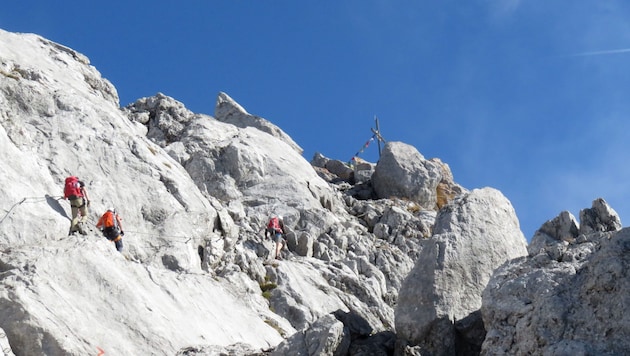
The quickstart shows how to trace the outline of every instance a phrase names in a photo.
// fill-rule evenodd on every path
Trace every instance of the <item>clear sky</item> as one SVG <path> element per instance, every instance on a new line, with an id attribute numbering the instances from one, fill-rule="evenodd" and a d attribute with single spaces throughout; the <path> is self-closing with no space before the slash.
<path id="1" fill-rule="evenodd" d="M 564 0 L 468 0 L 419 1 L 373 0 L 324 1 L 269 0 L 103 1 L 19 1 L 5 1 L 0 10 L 0 28 L 8 31 L 35 33 L 84 53 L 101 73 L 117 87 L 122 107 L 140 98 L 161 92 L 184 103 L 191 111 L 213 115 L 217 92 L 224 91 L 251 113 L 273 121 L 303 147 L 308 161 L 316 151 L 334 159 L 349 160 L 370 138 L 375 116 L 379 118 L 384 139 L 412 144 L 427 158 L 438 157 L 449 165 L 457 182 L 468 189 L 490 186 L 499 189 L 512 202 L 528 240 L 539 226 L 566 209 L 579 218 L 579 211 L 601 196 L 620 214 L 624 227 L 630 215 L 630 99 L 630 2 L 626 0 L 586 1 Z M 375 163 L 378 158 L 378 147 L 373 143 L 360 156 Z"/>

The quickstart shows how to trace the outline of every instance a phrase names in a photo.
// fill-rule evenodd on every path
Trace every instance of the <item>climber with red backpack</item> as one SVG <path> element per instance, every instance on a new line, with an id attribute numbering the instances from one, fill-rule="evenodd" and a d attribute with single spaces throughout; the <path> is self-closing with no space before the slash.
<path id="1" fill-rule="evenodd" d="M 121 218 L 116 212 L 114 208 L 109 208 L 101 217 L 95 226 L 100 229 L 104 236 L 109 240 L 115 243 L 116 250 L 122 253 L 123 247 L 122 236 L 124 236 L 124 231 L 122 225 Z"/>
<path id="2" fill-rule="evenodd" d="M 90 204 L 90 201 L 84 182 L 75 176 L 70 176 L 65 179 L 64 194 L 64 199 L 69 200 L 71 207 L 72 215 L 71 226 L 69 231 L 69 235 L 73 235 L 77 231 L 83 235 L 87 234 L 84 229 L 84 225 L 88 218 L 88 208 Z"/>
<path id="3" fill-rule="evenodd" d="M 272 236 L 275 243 L 275 259 L 281 260 L 280 252 L 282 248 L 285 243 L 283 236 L 284 232 L 284 225 L 283 221 L 282 216 L 273 215 L 269 221 L 266 227 L 265 234 L 265 238 L 268 238 L 268 236 Z"/>

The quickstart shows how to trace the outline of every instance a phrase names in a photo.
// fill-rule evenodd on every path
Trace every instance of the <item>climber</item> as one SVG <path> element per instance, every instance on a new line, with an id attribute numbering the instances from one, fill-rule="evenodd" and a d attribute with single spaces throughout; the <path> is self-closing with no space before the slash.
<path id="1" fill-rule="evenodd" d="M 84 229 L 84 225 L 88 217 L 88 208 L 90 204 L 90 201 L 84 182 L 75 176 L 70 176 L 65 179 L 64 194 L 64 199 L 69 200 L 71 206 L 72 216 L 71 225 L 68 236 L 72 235 L 77 231 L 83 235 L 87 234 Z"/>
<path id="2" fill-rule="evenodd" d="M 284 231 L 284 225 L 282 216 L 277 216 L 273 215 L 270 219 L 266 227 L 265 234 L 265 238 L 268 238 L 268 236 L 272 236 L 275 243 L 275 259 L 281 260 L 280 252 L 285 242 L 283 237 Z"/>
<path id="3" fill-rule="evenodd" d="M 109 240 L 115 243 L 116 250 L 122 253 L 123 247 L 122 237 L 125 234 L 122 225 L 121 221 L 121 217 L 117 214 L 114 208 L 109 208 L 101 217 L 95 226 L 100 229 L 104 236 Z"/>

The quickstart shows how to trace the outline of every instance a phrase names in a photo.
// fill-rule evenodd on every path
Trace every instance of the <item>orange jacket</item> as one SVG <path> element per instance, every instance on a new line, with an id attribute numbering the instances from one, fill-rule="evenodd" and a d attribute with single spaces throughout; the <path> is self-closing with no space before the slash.
<path id="1" fill-rule="evenodd" d="M 101 228 L 101 227 L 105 228 L 114 226 L 118 226 L 120 231 L 123 232 L 124 230 L 122 226 L 121 220 L 122 220 L 118 214 L 108 210 L 103 214 L 99 220 L 96 225 L 97 228 Z"/>

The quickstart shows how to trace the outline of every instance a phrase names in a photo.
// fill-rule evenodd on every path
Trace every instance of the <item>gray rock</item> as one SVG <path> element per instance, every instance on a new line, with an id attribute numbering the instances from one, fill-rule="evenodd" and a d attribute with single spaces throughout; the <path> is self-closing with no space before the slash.
<path id="1" fill-rule="evenodd" d="M 580 211 L 580 234 L 587 234 L 593 232 L 611 232 L 620 230 L 622 226 L 618 215 L 606 202 L 603 198 L 599 198 L 594 200 L 590 209 L 584 209 Z"/>
<path id="2" fill-rule="evenodd" d="M 376 164 L 361 160 L 355 160 L 354 169 L 354 179 L 355 183 L 365 183 L 370 182 L 376 167 Z"/>
<path id="3" fill-rule="evenodd" d="M 307 233 L 302 233 L 297 243 L 295 248 L 295 252 L 300 256 L 309 257 L 313 257 L 313 246 L 314 240 L 312 236 Z"/>
<path id="4" fill-rule="evenodd" d="M 624 355 L 630 347 L 630 342 L 627 336 L 630 329 L 630 320 L 626 308 L 630 287 L 628 272 L 630 265 L 630 229 L 613 232 L 588 234 L 582 243 L 560 243 L 548 246 L 536 255 L 511 261 L 496 271 L 483 294 L 482 313 L 487 335 L 482 347 L 482 355 L 514 354 L 569 355 Z"/>
<path id="5" fill-rule="evenodd" d="M 567 211 L 563 211 L 556 217 L 546 222 L 536 231 L 528 248 L 529 255 L 535 255 L 539 253 L 548 246 L 554 245 L 563 242 L 568 243 L 573 241 L 578 237 L 579 231 L 579 224 L 573 215 Z"/>
<path id="6" fill-rule="evenodd" d="M 558 241 L 571 241 L 578 236 L 579 225 L 574 216 L 569 212 L 565 211 L 561 212 L 559 216 L 543 224 L 539 230 L 540 232 L 548 235 L 554 239 Z"/>
<path id="7" fill-rule="evenodd" d="M 362 317 L 356 313 L 352 311 L 348 312 L 338 309 L 332 313 L 337 320 L 341 321 L 348 330 L 352 339 L 366 337 L 372 334 L 373 329 L 369 323 Z"/>
<path id="8" fill-rule="evenodd" d="M 349 341 L 348 337 L 344 331 L 344 325 L 332 315 L 328 314 L 318 319 L 311 327 L 303 331 L 297 333 L 278 345 L 276 349 L 272 352 L 272 355 L 310 355 L 320 355 L 324 356 L 343 355 L 347 354 L 347 349 L 349 345 Z"/>
<path id="9" fill-rule="evenodd" d="M 385 331 L 383 332 L 379 332 L 364 338 L 355 339 L 350 345 L 348 352 L 348 355 L 364 356 L 388 356 L 394 354 L 396 338 L 396 333 L 389 331 Z"/>
<path id="10" fill-rule="evenodd" d="M 245 355 L 250 356 L 261 356 L 269 354 L 265 350 L 257 349 L 245 343 L 237 343 L 226 346 L 207 346 L 187 347 L 180 350 L 176 353 L 176 356 L 219 356 L 217 355 L 226 356 L 241 356 Z"/>
<path id="11" fill-rule="evenodd" d="M 344 162 L 337 160 L 330 160 L 325 164 L 325 168 L 340 178 L 346 181 L 350 181 L 353 176 L 353 169 Z"/>
<path id="12" fill-rule="evenodd" d="M 372 185 L 379 198 L 406 198 L 417 202 L 424 208 L 433 209 L 437 203 L 437 187 L 442 178 L 442 172 L 440 167 L 434 163 L 426 159 L 412 146 L 399 142 L 388 142 L 384 148 L 372 178 Z"/>
<path id="13" fill-rule="evenodd" d="M 421 346 L 424 351 L 436 355 L 453 355 L 458 346 L 455 323 L 467 317 L 481 307 L 481 298 L 482 292 L 495 269 L 506 261 L 526 254 L 526 242 L 521 231 L 512 204 L 499 192 L 490 188 L 479 189 L 475 190 L 457 199 L 439 212 L 435 223 L 434 234 L 424 246 L 414 268 L 405 280 L 400 290 L 396 310 L 396 328 L 399 339 L 405 340 L 407 344 Z"/>
<path id="14" fill-rule="evenodd" d="M 326 168 L 326 165 L 330 159 L 318 152 L 316 152 L 313 157 L 310 163 L 315 167 L 324 168 Z"/>
<path id="15" fill-rule="evenodd" d="M 278 127 L 270 122 L 260 117 L 250 114 L 240 105 L 225 93 L 221 92 L 218 96 L 214 114 L 215 118 L 220 121 L 232 124 L 240 128 L 253 127 L 271 135 L 283 141 L 299 154 L 303 154 L 303 149 L 296 144 L 291 138 Z"/>

